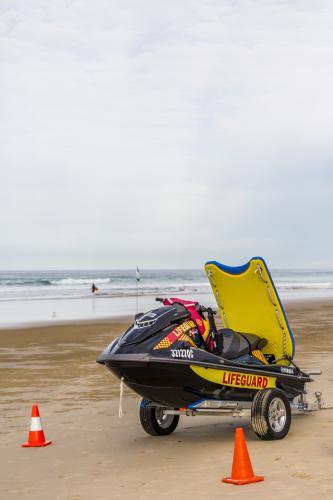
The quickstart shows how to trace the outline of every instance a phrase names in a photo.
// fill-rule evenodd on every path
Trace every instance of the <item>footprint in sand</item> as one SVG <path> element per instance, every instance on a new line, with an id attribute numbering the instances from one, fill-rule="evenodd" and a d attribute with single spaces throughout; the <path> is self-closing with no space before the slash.
<path id="1" fill-rule="evenodd" d="M 292 475 L 292 476 L 297 478 L 309 480 L 309 479 L 313 479 L 311 478 L 314 477 L 309 474 L 302 472 L 297 472 L 293 474 Z"/>

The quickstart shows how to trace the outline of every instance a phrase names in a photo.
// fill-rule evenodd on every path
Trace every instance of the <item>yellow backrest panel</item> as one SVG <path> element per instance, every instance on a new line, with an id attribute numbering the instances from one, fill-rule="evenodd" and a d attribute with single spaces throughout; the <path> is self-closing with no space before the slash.
<path id="1" fill-rule="evenodd" d="M 266 354 L 274 354 L 276 359 L 284 358 L 278 364 L 290 365 L 286 357 L 292 358 L 294 354 L 294 339 L 281 303 L 269 272 L 264 260 L 259 257 L 254 257 L 248 264 L 238 267 L 231 267 L 225 266 L 215 261 L 209 262 L 204 266 L 209 279 L 217 303 L 224 327 L 246 333 L 253 333 L 267 340 L 267 345 L 261 350 Z"/>

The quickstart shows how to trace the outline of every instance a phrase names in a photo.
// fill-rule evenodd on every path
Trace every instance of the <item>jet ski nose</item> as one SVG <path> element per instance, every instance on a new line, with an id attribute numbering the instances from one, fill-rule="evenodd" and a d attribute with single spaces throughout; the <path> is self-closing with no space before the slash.
<path id="1" fill-rule="evenodd" d="M 111 351 L 114 346 L 117 342 L 118 338 L 117 338 L 111 342 L 102 352 L 95 361 L 100 364 L 105 364 L 106 361 L 109 357 Z"/>

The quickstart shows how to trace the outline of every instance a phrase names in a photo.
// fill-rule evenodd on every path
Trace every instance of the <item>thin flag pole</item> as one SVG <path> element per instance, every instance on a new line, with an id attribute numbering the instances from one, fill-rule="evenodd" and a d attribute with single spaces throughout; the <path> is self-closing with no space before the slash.
<path id="1" fill-rule="evenodd" d="M 139 288 L 140 276 L 140 272 L 138 267 L 137 265 L 136 272 L 136 314 L 138 314 L 138 306 Z"/>

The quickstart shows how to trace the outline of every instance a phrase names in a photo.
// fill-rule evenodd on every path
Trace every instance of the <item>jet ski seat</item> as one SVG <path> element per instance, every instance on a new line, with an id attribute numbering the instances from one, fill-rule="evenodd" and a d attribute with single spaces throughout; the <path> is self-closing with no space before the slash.
<path id="1" fill-rule="evenodd" d="M 261 349 L 267 342 L 266 340 L 254 334 L 244 333 L 235 331 L 231 329 L 220 329 L 217 333 L 223 336 L 223 350 L 222 354 L 221 354 L 223 358 L 232 360 L 251 353 L 254 349 Z"/>

